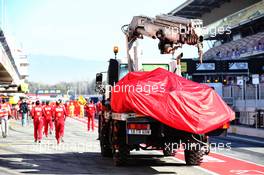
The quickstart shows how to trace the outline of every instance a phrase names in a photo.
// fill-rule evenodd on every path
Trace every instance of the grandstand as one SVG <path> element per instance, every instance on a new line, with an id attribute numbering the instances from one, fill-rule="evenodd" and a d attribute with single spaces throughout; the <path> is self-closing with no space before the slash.
<path id="1" fill-rule="evenodd" d="M 203 20 L 207 32 L 205 35 L 205 44 L 210 47 L 204 54 L 204 66 L 193 59 L 186 59 L 182 61 L 187 67 L 184 74 L 196 81 L 201 83 L 222 84 L 222 88 L 221 93 L 224 100 L 236 111 L 237 117 L 236 124 L 259 128 L 264 127 L 264 60 L 264 1 L 260 0 L 243 1 L 239 0 L 190 0 L 170 12 L 169 14 L 188 18 L 192 19 L 199 18 Z"/>
<path id="2" fill-rule="evenodd" d="M 212 48 L 206 52 L 205 51 L 204 58 L 208 60 L 211 59 L 225 59 L 223 60 L 236 59 L 245 58 L 249 56 L 257 55 L 262 54 L 264 53 L 264 32 L 259 32 L 259 33 L 242 38 L 234 41 L 235 40 L 220 45 Z"/>

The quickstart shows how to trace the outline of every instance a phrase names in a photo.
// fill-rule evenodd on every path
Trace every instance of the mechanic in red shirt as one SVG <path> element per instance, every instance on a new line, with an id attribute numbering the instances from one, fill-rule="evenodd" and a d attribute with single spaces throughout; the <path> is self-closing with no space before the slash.
<path id="1" fill-rule="evenodd" d="M 64 129 L 66 117 L 67 115 L 64 105 L 61 104 L 61 100 L 58 100 L 56 103 L 56 105 L 53 110 L 53 114 L 55 122 L 55 129 L 57 142 L 58 144 L 63 140 L 61 140 L 64 134 Z"/>
<path id="2" fill-rule="evenodd" d="M 94 131 L 94 120 L 96 109 L 96 108 L 92 100 L 91 99 L 90 103 L 87 103 L 85 107 L 88 119 L 88 131 L 90 131 L 90 124 L 92 128 L 92 131 Z"/>
<path id="3" fill-rule="evenodd" d="M 96 103 L 97 114 L 98 118 L 101 114 L 102 112 L 102 105 L 101 101 L 98 101 L 97 105 Z"/>
<path id="4" fill-rule="evenodd" d="M 42 137 L 43 127 L 44 123 L 43 110 L 41 104 L 40 106 L 40 101 L 36 101 L 36 106 L 32 108 L 31 115 L 33 119 L 34 127 L 34 136 L 35 142 L 37 142 L 41 143 Z"/>
<path id="5" fill-rule="evenodd" d="M 9 116 L 11 116 L 11 110 L 9 104 L 5 101 L 7 100 L 3 98 L 1 101 L 0 108 L 0 119 L 2 134 L 3 138 L 6 138 L 8 134 L 9 123 L 8 119 L 9 121 Z"/>
<path id="6" fill-rule="evenodd" d="M 52 107 L 49 103 L 49 101 L 46 101 L 46 105 L 44 106 L 43 107 L 43 114 L 45 119 L 44 124 L 44 132 L 46 137 L 48 137 L 48 132 L 50 127 L 50 133 L 51 135 L 53 130 L 52 111 Z"/>

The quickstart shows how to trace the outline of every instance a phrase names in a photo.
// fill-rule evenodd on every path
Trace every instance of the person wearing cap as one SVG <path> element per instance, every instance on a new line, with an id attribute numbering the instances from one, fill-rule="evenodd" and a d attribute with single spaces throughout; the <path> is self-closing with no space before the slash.
<path id="1" fill-rule="evenodd" d="M 35 142 L 37 142 L 41 143 L 42 137 L 43 127 L 44 123 L 44 119 L 42 106 L 41 106 L 39 101 L 36 101 L 36 103 L 35 107 L 32 108 L 31 115 L 33 119 L 34 127 L 34 136 Z"/>
<path id="2" fill-rule="evenodd" d="M 58 100 L 56 103 L 56 105 L 53 110 L 53 115 L 55 122 L 55 135 L 58 145 L 61 141 L 63 142 L 62 138 L 64 134 L 64 130 L 65 122 L 67 114 L 64 106 L 62 105 L 61 104 L 61 100 Z"/>
<path id="3" fill-rule="evenodd" d="M 11 114 L 11 112 L 10 105 L 6 103 L 6 100 L 4 99 L 1 100 L 0 109 L 0 114 L 1 126 L 2 134 L 3 138 L 6 138 L 8 134 L 8 130 L 9 126 L 8 122 L 8 118 Z"/>
<path id="4" fill-rule="evenodd" d="M 50 134 L 52 134 L 53 128 L 52 113 L 52 108 L 49 103 L 49 101 L 46 101 L 46 105 L 44 107 L 43 105 L 43 110 L 44 120 L 45 118 L 44 123 L 44 133 L 47 138 L 48 136 L 48 132 L 50 128 Z"/>

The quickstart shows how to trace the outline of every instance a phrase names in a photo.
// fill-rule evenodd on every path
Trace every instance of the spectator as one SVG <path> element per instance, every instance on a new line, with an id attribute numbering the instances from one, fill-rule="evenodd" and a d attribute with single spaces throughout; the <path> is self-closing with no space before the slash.
<path id="1" fill-rule="evenodd" d="M 240 54 L 238 47 L 236 47 L 235 54 L 237 58 L 238 56 L 239 58 Z"/>
<path id="2" fill-rule="evenodd" d="M 219 50 L 216 54 L 217 57 L 220 57 L 220 52 Z"/>
<path id="3" fill-rule="evenodd" d="M 21 104 L 20 105 L 20 112 L 22 115 L 22 126 L 26 126 L 27 124 L 27 119 L 29 110 L 28 105 L 26 102 L 26 99 L 23 99 Z"/>
<path id="4" fill-rule="evenodd" d="M 234 57 L 235 55 L 235 51 L 236 50 L 232 49 L 232 53 L 231 57 Z"/>
<path id="5" fill-rule="evenodd" d="M 261 43 L 259 42 L 257 46 L 257 49 L 258 51 L 261 50 Z"/>

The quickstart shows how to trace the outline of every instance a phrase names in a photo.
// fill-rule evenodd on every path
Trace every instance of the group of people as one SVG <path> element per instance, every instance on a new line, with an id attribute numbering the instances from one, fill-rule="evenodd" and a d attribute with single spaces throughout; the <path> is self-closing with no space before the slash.
<path id="1" fill-rule="evenodd" d="M 50 127 L 50 133 L 52 133 L 53 129 L 53 122 L 54 120 L 55 128 L 55 136 L 58 144 L 62 141 L 63 143 L 64 127 L 67 114 L 67 113 L 64 105 L 61 104 L 61 100 L 57 100 L 59 101 L 56 101 L 56 105 L 54 107 L 49 104 L 47 101 L 45 105 L 40 105 L 40 101 L 36 101 L 35 105 L 32 109 L 30 113 L 32 117 L 34 126 L 34 136 L 35 142 L 39 142 L 40 143 L 42 139 L 43 129 L 44 127 L 44 133 L 47 138 L 49 129 Z"/>
<path id="2" fill-rule="evenodd" d="M 68 116 L 71 111 L 71 107 L 66 104 L 62 104 L 61 100 L 58 100 L 55 105 L 55 106 L 50 105 L 47 101 L 45 105 L 41 105 L 39 101 L 36 101 L 36 102 L 31 111 L 30 114 L 32 116 L 34 125 L 34 134 L 35 142 L 41 142 L 42 138 L 43 127 L 44 125 L 44 133 L 47 138 L 50 128 L 50 134 L 52 133 L 53 129 L 53 120 L 55 124 L 55 136 L 58 144 L 63 141 L 64 131 L 66 116 Z M 84 105 L 84 109 L 86 112 L 88 120 L 87 124 L 88 130 L 89 132 L 90 130 L 94 131 L 95 123 L 94 119 L 96 114 L 98 114 L 102 109 L 102 105 L 100 101 L 99 101 L 96 106 L 92 100 Z"/>
<path id="3" fill-rule="evenodd" d="M 47 101 L 44 103 L 37 100 L 36 102 L 32 103 L 27 103 L 26 99 L 22 99 L 18 105 L 19 107 L 17 111 L 16 115 L 21 116 L 19 117 L 15 117 L 15 119 L 19 119 L 21 117 L 22 126 L 26 126 L 30 115 L 33 120 L 34 130 L 34 138 L 35 142 L 41 143 L 44 134 L 46 137 L 53 132 L 55 124 L 55 136 L 58 144 L 63 141 L 65 121 L 67 116 L 73 116 L 71 117 L 77 116 L 81 117 L 81 116 L 86 114 L 87 118 L 87 125 L 88 131 L 94 131 L 95 125 L 95 116 L 100 114 L 102 110 L 102 104 L 100 101 L 96 104 L 91 100 L 85 104 L 81 104 L 77 101 L 73 101 L 62 104 L 61 100 L 56 101 L 56 103 L 51 103 Z M 8 134 L 8 119 L 13 115 L 12 111 L 12 107 L 6 100 L 2 98 L 0 106 L 0 119 L 2 132 L 2 136 L 5 138 Z M 79 111 L 81 115 L 76 114 L 76 108 L 77 110 L 76 103 L 80 107 Z M 82 107 L 84 111 L 81 111 Z"/>
<path id="4" fill-rule="evenodd" d="M 90 100 L 89 102 L 85 104 L 86 105 L 80 103 L 77 101 L 72 101 L 67 104 L 66 102 L 65 106 L 66 108 L 70 117 L 79 117 L 81 118 L 85 116 L 85 113 L 88 119 L 88 131 L 92 130 L 93 132 L 94 130 L 94 120 L 95 116 L 100 114 L 102 111 L 102 105 L 101 101 L 99 101 L 96 103 L 93 102 L 93 100 Z M 88 101 L 87 99 L 86 101 Z"/>

